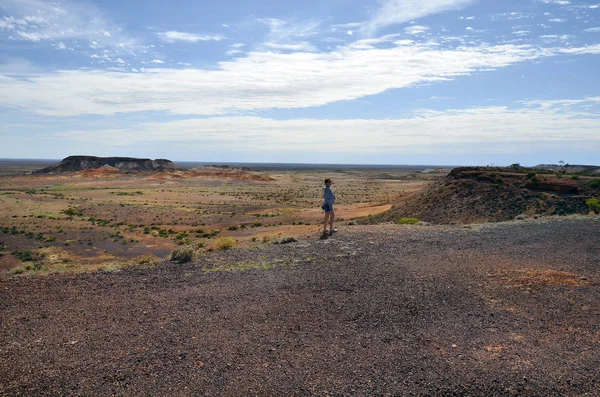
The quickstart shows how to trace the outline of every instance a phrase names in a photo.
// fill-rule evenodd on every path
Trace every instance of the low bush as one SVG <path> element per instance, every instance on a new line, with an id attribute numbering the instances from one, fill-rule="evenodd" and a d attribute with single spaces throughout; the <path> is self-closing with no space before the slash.
<path id="1" fill-rule="evenodd" d="M 589 209 L 595 213 L 598 214 L 600 214 L 600 198 L 591 198 L 587 200 L 586 201 L 586 205 L 587 203 Z"/>
<path id="2" fill-rule="evenodd" d="M 82 216 L 83 214 L 82 212 L 75 208 L 74 208 L 71 207 L 66 210 L 63 210 L 60 212 L 68 216 Z"/>
<path id="3" fill-rule="evenodd" d="M 421 221 L 417 218 L 400 218 L 398 222 L 400 224 L 408 224 L 410 225 L 419 223 Z"/>
<path id="4" fill-rule="evenodd" d="M 31 251 L 27 250 L 28 251 L 16 251 L 11 253 L 20 260 L 24 262 L 30 261 L 34 261 L 34 259 Z"/>
<path id="5" fill-rule="evenodd" d="M 591 187 L 595 188 L 600 187 L 600 179 L 591 179 L 587 184 Z"/>
<path id="6" fill-rule="evenodd" d="M 286 244 L 291 243 L 299 241 L 293 237 L 285 237 L 280 240 L 277 240 L 272 243 L 276 245 L 279 244 Z"/>
<path id="7" fill-rule="evenodd" d="M 189 246 L 177 248 L 171 252 L 170 260 L 181 264 L 184 263 L 191 262 L 193 259 L 195 253 L 194 248 Z"/>
<path id="8" fill-rule="evenodd" d="M 234 238 L 230 237 L 222 237 L 216 240 L 216 247 L 223 250 L 229 249 L 233 247 L 236 241 Z"/>

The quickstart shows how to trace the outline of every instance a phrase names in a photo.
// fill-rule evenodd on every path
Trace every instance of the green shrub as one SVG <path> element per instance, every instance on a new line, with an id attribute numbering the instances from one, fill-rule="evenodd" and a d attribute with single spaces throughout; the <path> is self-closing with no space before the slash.
<path id="1" fill-rule="evenodd" d="M 83 213 L 75 208 L 69 208 L 66 210 L 64 210 L 60 212 L 68 216 L 75 216 L 75 215 L 79 216 L 83 215 Z"/>
<path id="2" fill-rule="evenodd" d="M 417 218 L 400 218 L 398 222 L 400 224 L 416 224 L 420 222 L 421 221 Z"/>
<path id="3" fill-rule="evenodd" d="M 162 229 L 160 229 L 159 232 L 159 236 L 161 237 L 168 238 L 169 234 L 166 230 Z"/>
<path id="4" fill-rule="evenodd" d="M 225 250 L 229 249 L 233 247 L 236 241 L 234 238 L 230 237 L 222 237 L 216 240 L 216 247 L 220 249 Z"/>
<path id="5" fill-rule="evenodd" d="M 587 200 L 586 199 L 586 204 L 587 204 L 590 210 L 597 214 L 600 214 L 600 198 L 591 198 Z"/>
<path id="6" fill-rule="evenodd" d="M 595 188 L 600 187 L 600 179 L 591 179 L 587 184 L 591 187 Z"/>
<path id="7" fill-rule="evenodd" d="M 193 247 L 187 246 L 185 247 L 177 248 L 172 251 L 171 254 L 170 260 L 181 264 L 184 263 L 191 262 L 193 259 L 194 255 L 194 251 Z"/>
<path id="8" fill-rule="evenodd" d="M 20 260 L 24 262 L 30 261 L 34 261 L 34 259 L 31 251 L 27 250 L 28 251 L 16 251 L 11 253 Z"/>

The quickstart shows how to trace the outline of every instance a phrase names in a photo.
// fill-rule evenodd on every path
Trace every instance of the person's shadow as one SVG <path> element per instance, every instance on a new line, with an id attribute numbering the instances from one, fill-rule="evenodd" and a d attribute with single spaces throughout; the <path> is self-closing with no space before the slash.
<path id="1" fill-rule="evenodd" d="M 330 236 L 331 235 L 327 232 L 323 232 L 323 234 L 322 232 L 319 238 L 321 240 L 325 240 L 329 238 Z"/>

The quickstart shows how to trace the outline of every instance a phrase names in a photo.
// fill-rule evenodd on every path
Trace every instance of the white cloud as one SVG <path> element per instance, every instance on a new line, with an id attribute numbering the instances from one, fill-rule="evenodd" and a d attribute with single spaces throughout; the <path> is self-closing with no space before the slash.
<path id="1" fill-rule="evenodd" d="M 295 44 L 284 44 L 272 43 L 269 42 L 262 44 L 266 47 L 276 50 L 292 51 L 299 52 L 311 52 L 317 49 L 312 45 L 307 42 L 302 42 Z"/>
<path id="2" fill-rule="evenodd" d="M 566 54 L 570 54 L 574 55 L 577 54 L 581 55 L 586 54 L 591 54 L 596 55 L 600 54 L 600 44 L 595 44 L 597 45 L 592 45 L 583 47 L 565 48 L 561 48 L 557 50 L 559 53 Z"/>
<path id="3" fill-rule="evenodd" d="M 596 27 L 592 28 L 584 29 L 584 32 L 600 32 L 600 27 Z"/>
<path id="4" fill-rule="evenodd" d="M 5 15 L 0 20 L 0 29 L 12 33 L 15 40 L 19 39 L 36 42 L 62 42 L 66 45 L 68 41 L 87 40 L 94 42 L 96 47 L 109 49 L 114 53 L 132 53 L 141 47 L 139 41 L 131 38 L 124 34 L 118 25 L 106 19 L 102 12 L 91 4 L 68 0 L 57 2 L 38 0 L 3 0 L 1 8 Z M 60 49 L 59 45 L 54 47 Z"/>
<path id="5" fill-rule="evenodd" d="M 405 23 L 419 18 L 449 10 L 459 9 L 472 4 L 475 0 L 430 0 L 426 1 L 418 0 L 380 0 L 381 7 L 375 12 L 371 20 L 366 23 L 363 27 L 363 31 L 370 35 L 377 31 L 378 29 L 393 25 Z"/>
<path id="6" fill-rule="evenodd" d="M 518 12 L 508 12 L 506 13 L 502 13 L 493 15 L 491 18 L 492 20 L 503 19 L 514 20 L 518 20 L 532 18 L 536 15 L 532 13 Z"/>
<path id="7" fill-rule="evenodd" d="M 571 2 L 567 0 L 539 0 L 543 2 L 543 3 L 550 4 L 567 5 L 571 4 Z"/>
<path id="8" fill-rule="evenodd" d="M 164 61 L 163 61 L 159 59 L 155 59 L 151 61 L 152 63 L 159 64 L 164 64 Z"/>
<path id="9" fill-rule="evenodd" d="M 264 18 L 255 20 L 268 27 L 269 31 L 264 43 L 259 49 L 269 49 L 289 51 L 296 51 L 309 52 L 316 51 L 315 47 L 306 40 L 319 33 L 320 21 L 311 20 L 299 21 L 286 21 L 274 18 Z"/>
<path id="10" fill-rule="evenodd" d="M 540 150 L 545 146 L 572 146 L 581 148 L 584 141 L 587 151 L 600 150 L 600 136 L 597 132 L 598 124 L 598 114 L 594 112 L 564 109 L 557 102 L 549 107 L 541 107 L 534 100 L 524 108 L 513 109 L 504 106 L 438 111 L 424 109 L 407 118 L 382 120 L 348 119 L 341 120 L 309 119 L 278 120 L 256 117 L 218 117 L 184 120 L 162 123 L 145 123 L 126 129 L 90 131 L 68 131 L 55 134 L 59 139 L 131 146 L 137 143 L 158 142 L 164 145 L 181 144 L 206 148 L 226 148 L 230 150 L 261 151 L 277 150 L 322 151 L 324 147 L 330 154 L 347 152 L 355 154 L 376 153 L 380 154 L 431 153 L 453 150 L 483 153 L 491 153 L 513 149 L 518 152 L 528 145 L 533 145 Z M 589 97 L 578 102 L 590 102 Z"/>
<path id="11" fill-rule="evenodd" d="M 547 42 L 561 41 L 565 42 L 573 38 L 575 36 L 565 35 L 541 35 L 540 38 Z"/>
<path id="12" fill-rule="evenodd" d="M 220 35 L 201 35 L 190 33 L 174 31 L 169 31 L 165 32 L 157 33 L 157 34 L 161 40 L 171 43 L 178 41 L 181 41 L 194 43 L 200 41 L 221 41 L 225 39 L 225 37 Z"/>
<path id="13" fill-rule="evenodd" d="M 413 25 L 415 26 L 411 26 L 404 29 L 405 32 L 410 35 L 419 35 L 425 33 L 429 30 L 429 27 L 425 26 Z"/>
<path id="14" fill-rule="evenodd" d="M 244 43 L 234 43 L 229 46 L 230 48 L 229 50 L 225 52 L 225 54 L 230 56 L 232 55 L 241 54 L 245 52 L 240 49 L 246 46 L 245 45 Z"/>
<path id="15" fill-rule="evenodd" d="M 565 19 L 557 18 L 553 18 L 548 20 L 549 22 L 562 23 L 568 21 Z"/>
<path id="16" fill-rule="evenodd" d="M 488 71 L 518 63 L 563 54 L 600 54 L 600 45 L 566 48 L 538 48 L 527 45 L 498 45 L 460 46 L 452 50 L 438 48 L 430 43 L 389 43 L 390 38 L 385 38 L 385 48 L 357 49 L 351 46 L 328 53 L 297 52 L 293 53 L 249 52 L 247 56 L 220 63 L 217 69 L 178 69 L 162 68 L 148 69 L 141 73 L 112 72 L 99 70 L 68 70 L 45 73 L 26 80 L 0 75 L 0 106 L 22 109 L 29 112 L 49 115 L 66 116 L 85 114 L 110 114 L 151 110 L 183 114 L 213 115 L 234 112 L 279 108 L 299 108 L 316 106 L 378 94 L 387 90 L 448 80 L 480 71 Z"/>
<path id="17" fill-rule="evenodd" d="M 600 105 L 600 96 L 596 97 L 588 97 L 581 99 L 570 99 L 548 100 L 532 100 L 522 101 L 518 102 L 527 106 L 532 107 L 539 107 L 544 109 L 548 109 L 552 108 L 557 109 L 561 109 L 570 108 L 574 106 L 583 104 L 594 105 Z"/>

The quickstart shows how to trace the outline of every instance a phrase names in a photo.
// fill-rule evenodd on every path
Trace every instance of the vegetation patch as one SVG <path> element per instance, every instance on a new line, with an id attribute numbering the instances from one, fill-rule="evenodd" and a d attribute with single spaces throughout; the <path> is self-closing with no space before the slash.
<path id="1" fill-rule="evenodd" d="M 591 198 L 587 200 L 586 199 L 586 204 L 587 204 L 590 210 L 597 214 L 600 214 L 600 198 Z"/>
<path id="2" fill-rule="evenodd" d="M 118 196 L 134 196 L 141 195 L 145 194 L 141 191 L 129 192 L 116 192 L 112 191 L 114 192 L 110 192 L 110 194 Z"/>
<path id="3" fill-rule="evenodd" d="M 398 222 L 399 224 L 408 225 L 416 224 L 420 222 L 421 221 L 417 218 L 407 218 L 403 217 L 398 220 Z"/>
<path id="4" fill-rule="evenodd" d="M 219 249 L 226 250 L 231 248 L 235 245 L 236 241 L 234 238 L 230 237 L 222 237 L 216 240 L 216 247 Z"/>
<path id="5" fill-rule="evenodd" d="M 82 216 L 83 214 L 81 211 L 76 208 L 73 208 L 71 207 L 67 209 L 60 212 L 68 216 Z"/>
<path id="6" fill-rule="evenodd" d="M 182 247 L 174 249 L 171 253 L 170 260 L 180 264 L 191 262 L 194 258 L 195 251 L 193 247 L 189 246 L 185 246 L 187 247 Z"/>

